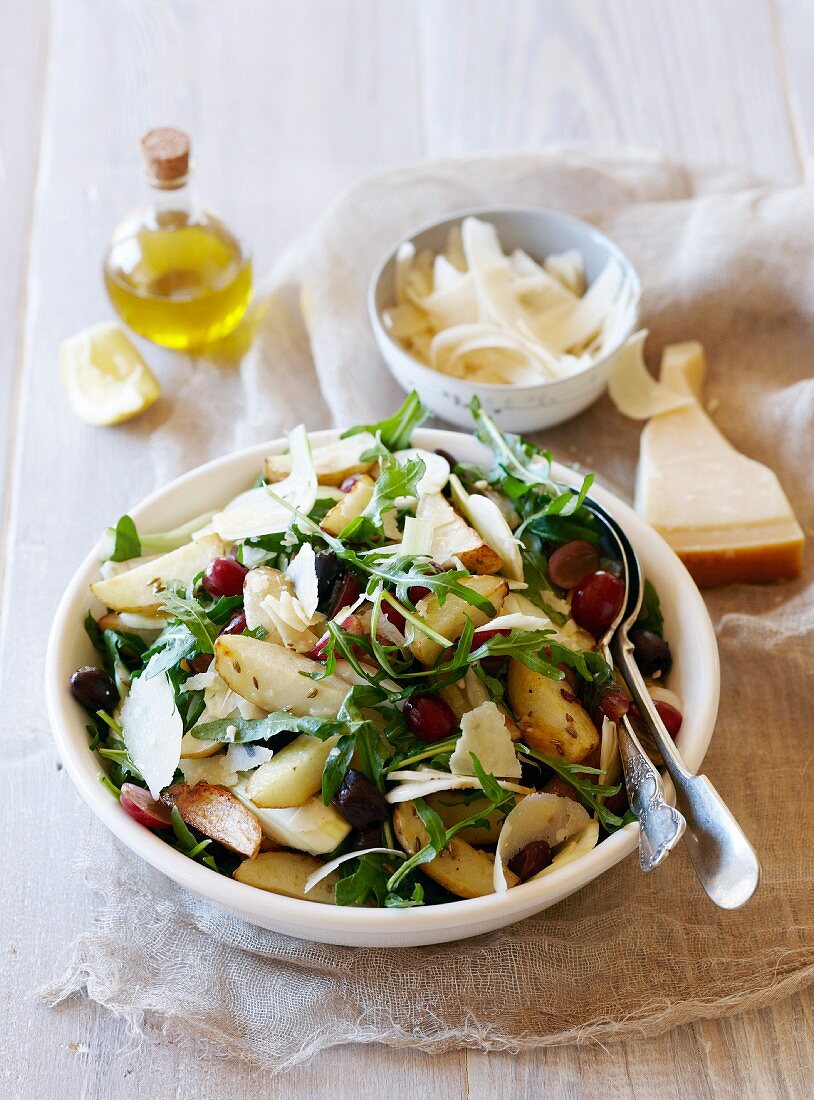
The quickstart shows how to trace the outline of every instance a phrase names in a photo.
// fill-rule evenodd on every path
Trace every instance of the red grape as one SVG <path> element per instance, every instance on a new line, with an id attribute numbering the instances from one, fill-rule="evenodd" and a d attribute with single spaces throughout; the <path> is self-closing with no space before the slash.
<path id="1" fill-rule="evenodd" d="M 340 491 L 347 494 L 361 478 L 366 475 L 360 473 L 354 473 L 345 477 L 339 486 Z"/>
<path id="2" fill-rule="evenodd" d="M 509 629 L 491 629 L 485 628 L 475 632 L 473 636 L 472 649 L 476 649 L 496 636 L 509 636 L 511 632 Z M 500 672 L 508 660 L 508 656 L 496 655 L 482 658 L 480 664 L 489 675 L 495 675 Z"/>
<path id="3" fill-rule="evenodd" d="M 600 561 L 598 550 L 588 542 L 583 540 L 573 540 L 557 548 L 551 555 L 548 562 L 550 579 L 559 587 L 569 589 L 577 587 L 583 578 L 599 569 Z"/>
<path id="4" fill-rule="evenodd" d="M 670 736 L 674 738 L 680 731 L 684 717 L 679 710 L 668 702 L 660 700 L 653 700 L 654 706 Z M 641 712 L 636 704 L 630 704 L 630 716 L 641 723 L 642 719 Z"/>
<path id="5" fill-rule="evenodd" d="M 339 625 L 347 632 L 357 636 L 363 636 L 366 632 L 364 625 L 356 615 L 348 614 Z M 308 655 L 313 660 L 325 661 L 325 652 L 331 635 L 326 631 L 313 648 Z M 364 651 L 357 647 L 354 647 L 354 652 L 357 656 L 361 657 L 365 656 Z"/>
<path id="6" fill-rule="evenodd" d="M 596 637 L 600 637 L 612 623 L 623 606 L 625 595 L 625 587 L 622 581 L 609 572 L 600 570 L 585 576 L 574 591 L 571 604 L 571 614 L 575 622 Z"/>
<path id="7" fill-rule="evenodd" d="M 237 611 L 230 619 L 228 623 L 224 626 L 220 632 L 223 635 L 239 635 L 243 633 L 247 627 L 245 611 Z"/>
<path id="8" fill-rule="evenodd" d="M 431 744 L 441 741 L 451 736 L 458 727 L 457 718 L 447 703 L 437 695 L 415 695 L 405 702 L 402 715 L 409 729 L 418 739 Z"/>
<path id="9" fill-rule="evenodd" d="M 380 606 L 381 613 L 393 626 L 403 634 L 406 626 L 406 621 L 401 612 L 383 599 Z"/>
<path id="10" fill-rule="evenodd" d="M 201 653 L 192 658 L 187 658 L 187 664 L 189 671 L 196 675 L 207 671 L 213 659 L 213 654 L 207 653 Z"/>
<path id="11" fill-rule="evenodd" d="M 123 782 L 120 794 L 120 803 L 122 807 L 134 820 L 151 829 L 164 829 L 170 827 L 172 823 L 171 808 L 157 800 L 146 790 L 134 784 Z"/>
<path id="12" fill-rule="evenodd" d="M 593 716 L 595 725 L 601 730 L 604 716 L 613 722 L 618 722 L 629 710 L 630 702 L 623 692 L 617 688 L 613 688 L 602 697 L 596 708 Z"/>
<path id="13" fill-rule="evenodd" d="M 205 570 L 202 581 L 203 588 L 215 598 L 236 596 L 242 594 L 244 577 L 249 570 L 234 558 L 228 557 L 220 557 L 213 560 Z"/>

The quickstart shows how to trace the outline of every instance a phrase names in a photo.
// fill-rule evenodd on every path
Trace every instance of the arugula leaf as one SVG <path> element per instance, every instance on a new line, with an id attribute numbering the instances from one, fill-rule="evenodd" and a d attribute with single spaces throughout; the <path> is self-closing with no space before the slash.
<path id="1" fill-rule="evenodd" d="M 416 798 L 413 804 L 428 834 L 430 844 L 437 854 L 443 849 L 447 842 L 447 833 L 446 828 L 441 818 L 428 804 L 424 798 Z"/>
<path id="2" fill-rule="evenodd" d="M 605 785 L 593 782 L 593 778 L 602 775 L 601 769 L 590 767 L 583 764 L 570 764 L 560 758 L 552 757 L 532 749 L 524 744 L 516 745 L 518 752 L 548 767 L 572 786 L 579 796 L 581 801 L 597 815 L 601 824 L 609 832 L 615 831 L 627 822 L 606 808 L 599 798 L 613 796 L 621 789 L 621 784 Z"/>
<path id="3" fill-rule="evenodd" d="M 211 518 L 211 512 L 197 517 L 170 531 L 152 534 L 140 535 L 132 518 L 126 514 L 119 519 L 115 527 L 109 527 L 105 529 L 100 540 L 100 560 L 117 562 L 126 561 L 144 554 L 158 554 L 170 552 L 188 543 L 193 533 L 208 523 Z"/>
<path id="4" fill-rule="evenodd" d="M 649 630 L 663 637 L 663 627 L 664 621 L 660 606 L 659 597 L 654 585 L 649 580 L 645 580 L 644 584 L 642 605 L 635 624 L 637 628 Z"/>
<path id="5" fill-rule="evenodd" d="M 108 528 L 104 531 L 100 544 L 100 560 L 107 561 L 122 562 L 141 555 L 141 543 L 135 523 L 129 515 L 125 514 L 118 521 L 115 527 Z"/>
<path id="6" fill-rule="evenodd" d="M 546 541 L 558 544 L 579 540 L 587 541 L 594 546 L 598 546 L 602 532 L 597 520 L 587 509 L 583 509 L 583 516 L 576 517 L 539 513 L 526 521 L 529 530 Z"/>
<path id="7" fill-rule="evenodd" d="M 550 647 L 553 631 L 546 629 L 531 631 L 511 629 L 507 636 L 496 634 L 469 655 L 469 662 L 476 662 L 492 656 L 506 656 L 513 657 L 532 669 L 551 679 L 562 680 L 564 675 L 552 662 L 539 657 L 540 651 Z"/>
<path id="8" fill-rule="evenodd" d="M 144 677 L 148 679 L 173 668 L 183 659 L 190 657 L 196 652 L 198 643 L 192 631 L 183 622 L 174 622 L 167 625 L 144 655 L 148 662 L 143 673 Z"/>
<path id="9" fill-rule="evenodd" d="M 200 603 L 177 582 L 170 581 L 166 590 L 163 594 L 162 610 L 166 611 L 174 620 L 185 625 L 194 638 L 197 652 L 201 654 L 214 654 L 214 642 L 219 632 L 217 625 L 213 623 Z"/>
<path id="10" fill-rule="evenodd" d="M 407 897 L 394 893 L 388 893 L 385 898 L 384 905 L 388 908 L 408 908 L 424 904 L 425 896 L 424 888 L 420 882 L 414 882 L 412 894 Z"/>
<path id="11" fill-rule="evenodd" d="M 483 411 L 478 398 L 474 396 L 469 406 L 477 425 L 477 437 L 492 449 L 495 465 L 490 473 L 489 480 L 502 482 L 507 476 L 524 485 L 541 487 L 552 497 L 558 495 L 560 488 L 550 481 L 551 453 L 538 448 L 530 442 L 515 434 L 502 432 L 489 415 Z"/>
<path id="12" fill-rule="evenodd" d="M 341 439 L 365 432 L 377 435 L 385 447 L 391 451 L 409 448 L 413 431 L 430 416 L 430 411 L 421 402 L 417 393 L 412 390 L 399 409 L 393 416 L 374 424 L 355 426 L 342 433 Z"/>
<path id="13" fill-rule="evenodd" d="M 382 535 L 383 516 L 397 508 L 397 501 L 403 498 L 417 497 L 417 484 L 426 472 L 426 465 L 421 458 L 412 458 L 401 464 L 392 459 L 386 461 L 375 484 L 371 498 L 364 511 L 344 528 L 340 536 L 344 541 L 370 541 Z"/>
<path id="14" fill-rule="evenodd" d="M 522 594 L 541 609 L 556 626 L 563 626 L 567 620 L 567 615 L 555 609 L 545 597 L 545 593 L 558 595 L 549 577 L 547 560 L 542 552 L 540 539 L 531 532 L 525 530 L 521 537 L 521 553 L 524 569 L 524 577 L 527 587 Z"/>
<path id="15" fill-rule="evenodd" d="M 264 740 L 285 733 L 306 733 L 324 740 L 343 731 L 343 721 L 309 716 L 296 716 L 286 711 L 277 711 L 258 719 L 247 719 L 237 716 L 221 719 L 200 725 L 191 730 L 192 736 L 199 739 L 241 744 Z"/>
<path id="16" fill-rule="evenodd" d="M 356 740 L 354 734 L 344 734 L 330 752 L 324 764 L 322 776 L 322 795 L 323 803 L 327 806 L 338 789 L 350 765 L 356 746 Z"/>
<path id="17" fill-rule="evenodd" d="M 105 648 L 103 640 L 102 631 L 92 613 L 88 611 L 83 623 L 84 629 L 94 648 L 101 654 L 105 654 Z"/>
<path id="18" fill-rule="evenodd" d="M 172 829 L 181 852 L 189 857 L 194 859 L 206 849 L 211 843 L 211 839 L 207 838 L 199 842 L 195 838 L 184 822 L 176 806 L 173 806 L 171 811 Z"/>

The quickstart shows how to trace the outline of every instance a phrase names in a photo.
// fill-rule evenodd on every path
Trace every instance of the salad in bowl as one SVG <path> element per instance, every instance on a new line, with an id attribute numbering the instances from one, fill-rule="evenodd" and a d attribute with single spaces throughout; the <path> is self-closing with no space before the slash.
<path id="1" fill-rule="evenodd" d="M 86 712 L 89 748 L 103 763 L 100 780 L 130 817 L 191 859 L 247 885 L 292 898 L 333 905 L 408 909 L 504 893 L 580 858 L 629 822 L 615 724 L 625 712 L 636 725 L 639 717 L 598 642 L 626 597 L 619 569 L 585 500 L 593 477 L 572 488 L 553 480 L 550 454 L 502 431 L 474 404 L 475 429 L 492 456 L 483 467 L 410 444 L 427 412 L 413 393 L 393 417 L 313 447 L 303 426 L 289 432 L 287 452 L 267 456 L 256 482 L 220 509 L 163 534 L 144 534 L 127 515 L 103 536 L 101 578 L 90 585 L 98 608 L 84 622 L 99 659 L 72 672 L 69 689 Z M 672 664 L 655 590 L 650 584 L 634 635 L 636 658 L 671 734 L 682 726 L 682 701 L 664 684 Z"/>

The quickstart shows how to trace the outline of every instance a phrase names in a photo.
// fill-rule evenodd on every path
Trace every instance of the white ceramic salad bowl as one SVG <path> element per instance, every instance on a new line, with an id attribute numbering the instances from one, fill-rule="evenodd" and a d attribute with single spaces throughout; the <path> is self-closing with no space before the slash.
<path id="1" fill-rule="evenodd" d="M 339 907 L 288 898 L 231 880 L 190 859 L 129 817 L 98 780 L 100 762 L 88 748 L 85 714 L 68 692 L 69 677 L 75 668 L 92 660 L 92 647 L 80 625 L 91 601 L 88 585 L 99 576 L 98 553 L 94 547 L 72 579 L 58 608 L 49 640 L 46 667 L 47 700 L 54 737 L 67 771 L 92 810 L 128 848 L 180 885 L 256 925 L 293 936 L 342 945 L 375 947 L 428 945 L 475 936 L 513 923 L 553 905 L 591 882 L 637 848 L 638 825 L 631 824 L 613 834 L 581 858 L 501 894 L 417 908 L 401 909 Z M 604 489 L 594 488 L 591 493 L 621 522 L 639 554 L 645 573 L 657 587 L 674 658 L 669 684 L 682 696 L 684 720 L 678 742 L 688 766 L 695 771 L 700 766 L 711 738 L 718 707 L 719 665 L 714 632 L 701 596 L 683 565 L 662 539 L 625 504 Z M 129 512 L 143 530 L 165 530 L 222 505 L 254 481 L 265 455 L 285 448 L 284 440 L 253 447 L 203 465 L 166 486 Z M 489 452 L 471 435 L 447 431 L 417 430 L 413 438 L 414 445 L 428 449 L 443 448 L 464 462 L 485 462 Z M 565 467 L 554 466 L 554 477 L 572 485 L 582 480 Z M 311 434 L 313 442 L 328 443 L 339 433 L 328 431 Z"/>

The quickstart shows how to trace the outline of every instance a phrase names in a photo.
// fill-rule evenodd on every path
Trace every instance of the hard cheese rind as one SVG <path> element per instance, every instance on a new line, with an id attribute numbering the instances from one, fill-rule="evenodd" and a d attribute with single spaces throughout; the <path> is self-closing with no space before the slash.
<path id="1" fill-rule="evenodd" d="M 774 471 L 736 451 L 698 404 L 704 373 L 704 351 L 695 341 L 666 348 L 662 362 L 661 381 L 671 389 L 694 398 L 691 405 L 655 416 L 642 432 L 635 508 L 672 546 L 701 587 L 738 582 L 777 580 L 795 577 L 802 571 L 804 536 Z"/>

